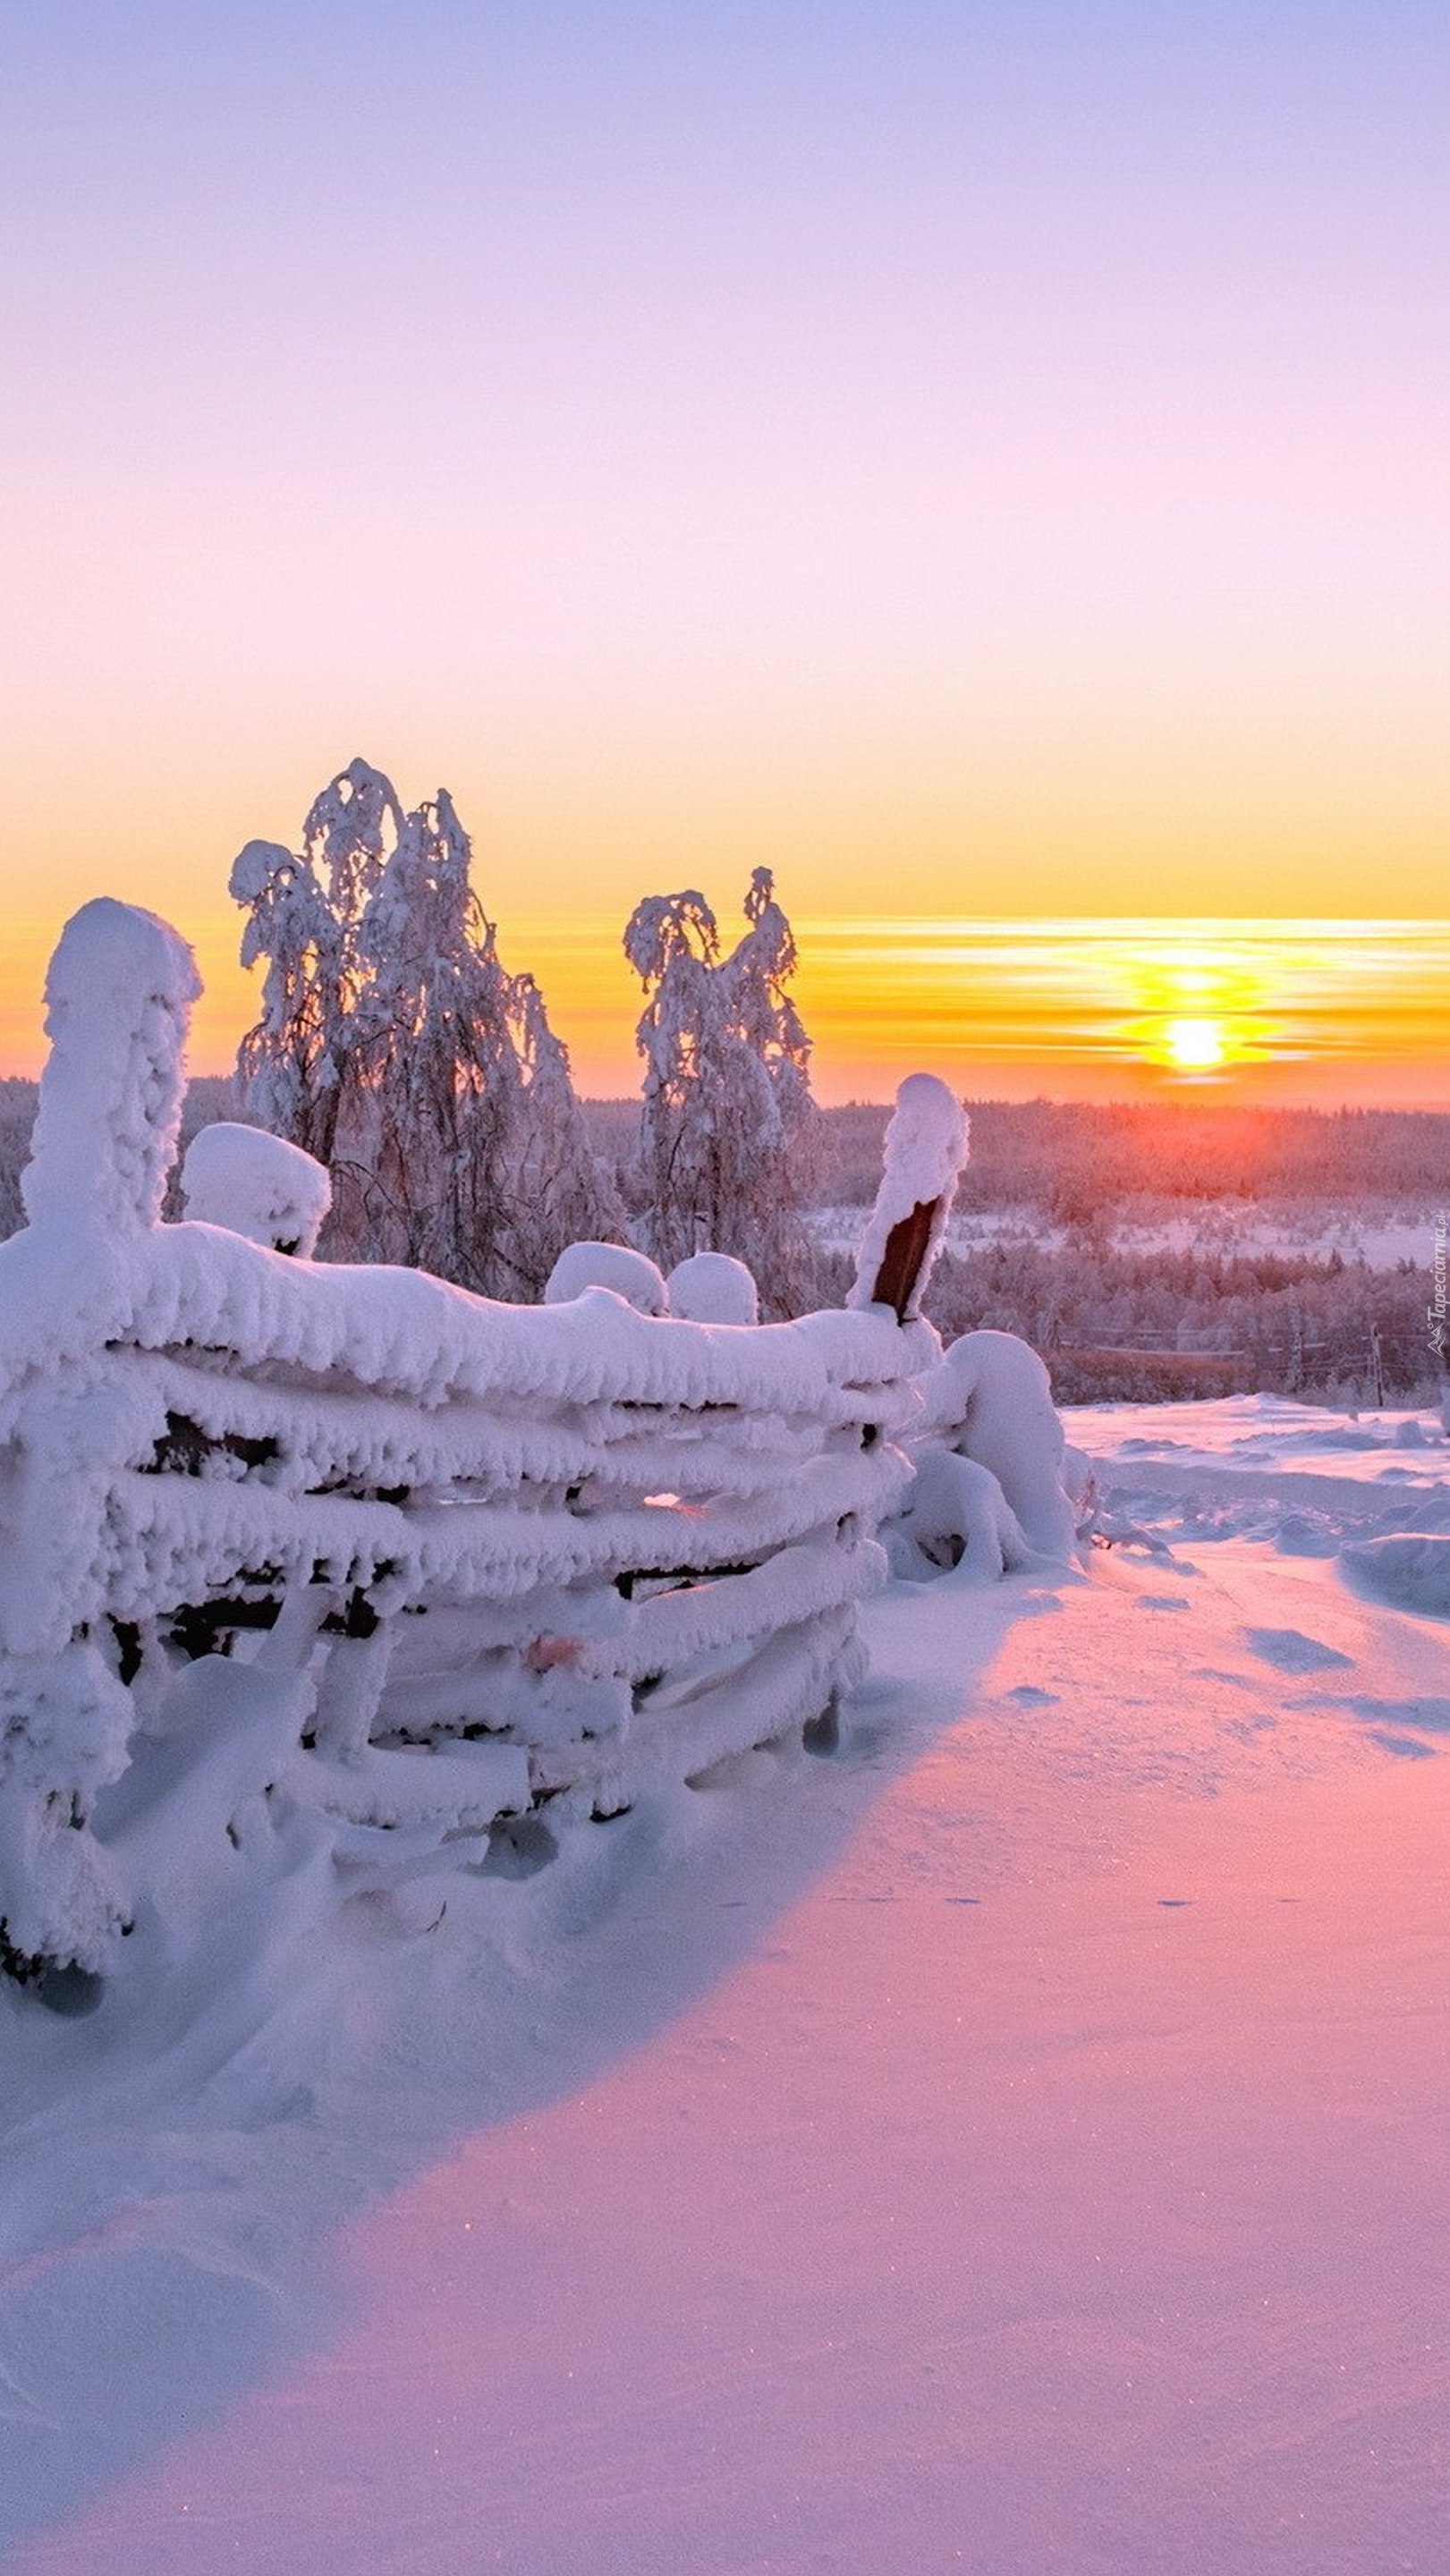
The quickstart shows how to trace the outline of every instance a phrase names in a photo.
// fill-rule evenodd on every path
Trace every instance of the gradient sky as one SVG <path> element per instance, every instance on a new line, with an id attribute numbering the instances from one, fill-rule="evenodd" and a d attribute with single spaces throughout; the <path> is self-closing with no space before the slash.
<path id="1" fill-rule="evenodd" d="M 0 633 L 5 824 L 0 1060 L 34 1061 L 40 958 L 67 910 L 102 889 L 151 903 L 195 938 L 212 987 L 197 1053 L 221 1063 L 246 1017 L 225 871 L 243 838 L 293 836 L 314 787 L 358 751 L 389 769 L 410 802 L 446 782 L 471 827 L 506 957 L 559 984 L 558 1021 L 628 1084 L 630 992 L 608 943 L 642 890 L 698 882 L 730 913 L 753 863 L 773 863 L 791 912 L 818 923 L 1234 914 L 1435 921 L 1450 912 L 1450 477 L 1449 16 L 1441 0 L 1354 6 L 698 0 L 203 5 L 194 0 L 49 0 L 0 10 L 0 423 L 6 502 Z M 833 1045 L 861 1047 L 822 1071 L 838 1094 L 895 1058 L 842 1000 L 868 953 L 847 927 L 839 988 L 815 969 Z M 1043 1019 L 1052 1089 L 1073 1084 Z M 597 968 L 580 951 L 583 921 L 603 923 Z"/>

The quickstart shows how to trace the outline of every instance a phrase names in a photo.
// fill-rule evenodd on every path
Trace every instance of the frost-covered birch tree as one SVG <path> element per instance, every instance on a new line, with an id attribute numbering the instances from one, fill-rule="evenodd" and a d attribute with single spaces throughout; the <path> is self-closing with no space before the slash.
<path id="1" fill-rule="evenodd" d="M 388 830 L 399 833 L 404 817 L 390 780 L 358 759 L 321 790 L 305 818 L 300 852 L 262 841 L 248 842 L 233 865 L 229 891 L 250 913 L 240 952 L 244 967 L 266 959 L 261 1019 L 242 1041 L 237 1068 L 247 1105 L 262 1123 L 331 1166 L 359 1089 L 357 1001 L 365 977 L 357 948 L 363 912 L 384 866 Z"/>
<path id="2" fill-rule="evenodd" d="M 427 1268 L 485 1294 L 538 1296 L 560 1249 L 577 1234 L 613 1231 L 622 1221 L 611 1183 L 589 1150 L 566 1059 L 532 978 L 509 976 L 471 881 L 471 843 L 446 792 L 406 814 L 389 780 L 356 761 L 314 801 L 298 852 L 251 842 L 232 870 L 232 893 L 249 908 L 243 962 L 267 959 L 262 1018 L 243 1043 L 239 1063 L 246 1104 L 261 1121 L 326 1161 L 334 1178 L 334 1211 L 323 1244 L 334 1256 L 399 1262 Z"/>
<path id="3" fill-rule="evenodd" d="M 354 1013 L 372 1129 L 356 1175 L 366 1205 L 371 1257 L 407 1263 L 490 1290 L 497 1282 L 499 1237 L 506 1227 L 509 1147 L 515 1130 L 522 1077 L 511 1024 L 513 989 L 470 881 L 470 846 L 448 795 L 443 792 L 404 817 L 393 851 L 376 877 L 360 922 L 357 944 L 364 974 Z"/>
<path id="4" fill-rule="evenodd" d="M 649 1250 L 664 1269 L 704 1249 L 745 1259 L 757 1277 L 768 1312 L 796 1313 L 809 1300 L 813 1264 L 800 1204 L 815 1115 L 809 1087 L 809 1041 L 787 986 L 796 964 L 796 946 L 768 869 L 755 869 L 745 903 L 746 931 L 734 949 L 722 956 L 716 917 L 698 890 L 645 898 L 627 925 L 624 947 L 646 990 L 636 1041 L 645 1062 L 640 1158 Z"/>

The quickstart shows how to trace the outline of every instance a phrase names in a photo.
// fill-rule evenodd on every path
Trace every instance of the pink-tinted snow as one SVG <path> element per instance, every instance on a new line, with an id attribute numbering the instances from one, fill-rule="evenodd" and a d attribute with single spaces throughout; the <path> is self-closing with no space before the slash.
<path id="1" fill-rule="evenodd" d="M 208 2190 L 257 2200 L 255 2278 L 280 2303 L 261 2192 L 355 2209 L 342 2241 L 347 2298 L 288 2359 L 245 2301 L 245 2250 L 214 2264 L 215 2349 L 207 2360 L 205 2264 L 164 2298 L 137 2294 L 139 2389 L 6 2346 L 16 2414 L 70 2410 L 75 2465 L 10 2562 L 19 2576 L 465 2575 L 800 2576 L 815 2570 L 1089 2576 L 1439 2576 L 1450 2530 L 1450 2258 L 1445 2227 L 1450 1688 L 1445 1624 L 1355 1594 L 1331 1562 L 1232 1534 L 1161 1560 L 1131 1545 L 1095 1555 L 1089 1579 L 896 1589 L 869 1614 L 877 1663 L 835 1762 L 756 1754 L 692 1795 L 690 1813 L 604 1829 L 611 1877 L 562 1901 L 552 1872 L 490 1896 L 520 1900 L 488 2009 L 476 2008 L 447 1931 L 359 1935 L 344 1987 L 369 2080 L 312 2104 L 271 2103 L 272 2140 L 209 2138 Z M 145 2203 L 56 2253 L 57 2299 L 123 2357 L 116 2305 L 153 2220 Z M 414 2178 L 368 2206 L 370 2154 Z M 464 2125 L 470 2089 L 486 2115 L 444 2151 L 425 2140 Z M 1070 1436 L 1104 1454 L 1113 1426 L 1075 1421 Z"/>

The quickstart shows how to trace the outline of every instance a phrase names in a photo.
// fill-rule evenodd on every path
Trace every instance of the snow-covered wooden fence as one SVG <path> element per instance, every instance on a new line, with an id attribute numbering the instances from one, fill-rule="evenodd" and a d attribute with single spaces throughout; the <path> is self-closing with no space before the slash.
<path id="1" fill-rule="evenodd" d="M 160 1221 L 179 1120 L 184 1037 L 196 981 L 189 950 L 154 917 L 106 901 L 85 907 L 64 933 L 47 986 L 51 1047 L 25 1195 L 29 1226 L 0 1248 L 0 1958 L 17 1975 L 56 1961 L 102 1970 L 149 1897 L 148 1877 L 184 1857 L 139 1829 L 126 1775 L 138 1748 L 160 1742 L 159 1779 L 209 1767 L 225 1784 L 204 1813 L 234 1842 L 282 1808 L 325 1820 L 338 1866 L 381 1884 L 453 1843 L 462 1866 L 501 1842 L 544 1850 L 558 1823 L 617 1814 L 656 1779 L 690 1777 L 727 1755 L 818 1721 L 858 1670 L 854 1607 L 884 1566 L 874 1533 L 910 1474 L 894 1439 L 917 1403 L 909 1381 L 937 1349 L 929 1329 L 867 1306 L 760 1328 L 649 1319 L 604 1289 L 537 1310 L 492 1305 L 416 1272 L 320 1265 L 281 1256 L 216 1225 Z"/>

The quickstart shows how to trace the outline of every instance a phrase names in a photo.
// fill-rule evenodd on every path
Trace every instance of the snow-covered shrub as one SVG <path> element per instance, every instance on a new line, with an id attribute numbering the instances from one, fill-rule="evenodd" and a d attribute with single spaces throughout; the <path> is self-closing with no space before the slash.
<path id="1" fill-rule="evenodd" d="M 407 813 L 384 774 L 357 760 L 314 800 L 297 854 L 273 843 L 249 842 L 232 869 L 231 892 L 249 911 L 242 962 L 267 961 L 262 1017 L 238 1056 L 246 1105 L 271 1129 L 312 1153 L 332 1171 L 335 1205 L 322 1242 L 326 1254 L 418 1265 L 484 1293 L 537 1296 L 560 1246 L 584 1232 L 604 1233 L 621 1220 L 612 1181 L 591 1151 L 570 1082 L 566 1052 L 551 1030 L 534 980 L 507 973 L 471 881 L 471 843 L 446 792 Z"/>
<path id="2" fill-rule="evenodd" d="M 544 1290 L 544 1303 L 554 1305 L 570 1302 L 591 1288 L 607 1289 L 623 1298 L 640 1313 L 658 1317 L 670 1312 L 669 1292 L 662 1273 L 646 1255 L 619 1243 L 584 1240 L 567 1246 L 554 1265 Z"/>
<path id="3" fill-rule="evenodd" d="M 938 1434 L 951 1448 L 987 1467 L 997 1480 L 1030 1545 L 1042 1555 L 1064 1563 L 1071 1558 L 1077 1519 L 1064 1479 L 1066 1438 L 1052 1399 L 1049 1373 L 1039 1356 L 1013 1335 L 986 1330 L 963 1336 L 951 1345 L 926 1383 L 923 1435 Z"/>
<path id="4" fill-rule="evenodd" d="M 182 1159 L 182 1186 L 185 1214 L 190 1220 L 220 1225 L 270 1249 L 310 1258 L 331 1202 L 329 1173 L 310 1154 L 265 1130 L 218 1120 L 198 1131 Z"/>
<path id="5" fill-rule="evenodd" d="M 669 1309 L 674 1315 L 703 1324 L 750 1326 L 758 1322 L 758 1292 L 753 1274 L 744 1262 L 722 1253 L 700 1252 L 677 1264 L 668 1279 Z"/>
<path id="6" fill-rule="evenodd" d="M 908 1447 L 918 1474 L 888 1541 L 895 1572 L 909 1574 L 960 1563 L 968 1579 L 992 1579 L 1033 1557 L 1064 1566 L 1074 1561 L 1080 1513 L 1073 1497 L 1063 1429 L 1052 1399 L 1048 1371 L 1030 1347 L 1012 1335 L 986 1330 L 959 1337 L 921 1381 L 923 1410 Z"/>
<path id="7" fill-rule="evenodd" d="M 817 1719 L 860 1670 L 855 1603 L 885 1570 L 875 1533 L 910 1474 L 898 1445 L 936 1336 L 878 1314 L 833 1312 L 746 1331 L 653 1317 L 599 1289 L 558 1306 L 495 1305 L 418 1271 L 287 1260 L 231 1229 L 158 1220 L 176 1133 L 186 1013 L 197 986 L 189 951 L 151 917 L 99 904 L 69 926 L 51 973 L 52 1051 L 25 1191 L 32 1222 L 0 1254 L 0 1962 L 24 1976 L 57 1961 L 103 1970 L 183 1937 L 182 1915 L 246 1886 L 253 1858 L 283 1851 L 359 1890 L 484 1862 L 498 1821 L 536 1810 L 541 1838 Z"/>
<path id="8" fill-rule="evenodd" d="M 646 1004 L 635 1034 L 645 1062 L 641 1140 L 647 1245 L 663 1267 L 673 1267 L 699 1250 L 748 1257 L 767 1309 L 779 1315 L 798 1311 L 809 1298 L 813 1258 L 798 1208 L 815 1115 L 809 1088 L 809 1042 L 786 986 L 797 962 L 794 941 L 767 869 L 757 868 L 745 901 L 746 933 L 723 958 L 715 915 L 696 889 L 643 900 L 625 928 L 625 952 L 645 987 Z"/>
<path id="9" fill-rule="evenodd" d="M 266 959 L 261 1020 L 240 1042 L 237 1070 L 244 1100 L 263 1123 L 325 1164 L 331 1163 L 339 1122 L 357 1078 L 350 1017 L 354 971 L 349 954 L 354 923 L 336 917 L 305 850 L 295 855 L 279 845 L 253 839 L 238 855 L 230 872 L 229 891 L 250 912 L 240 951 L 244 968 Z"/>

